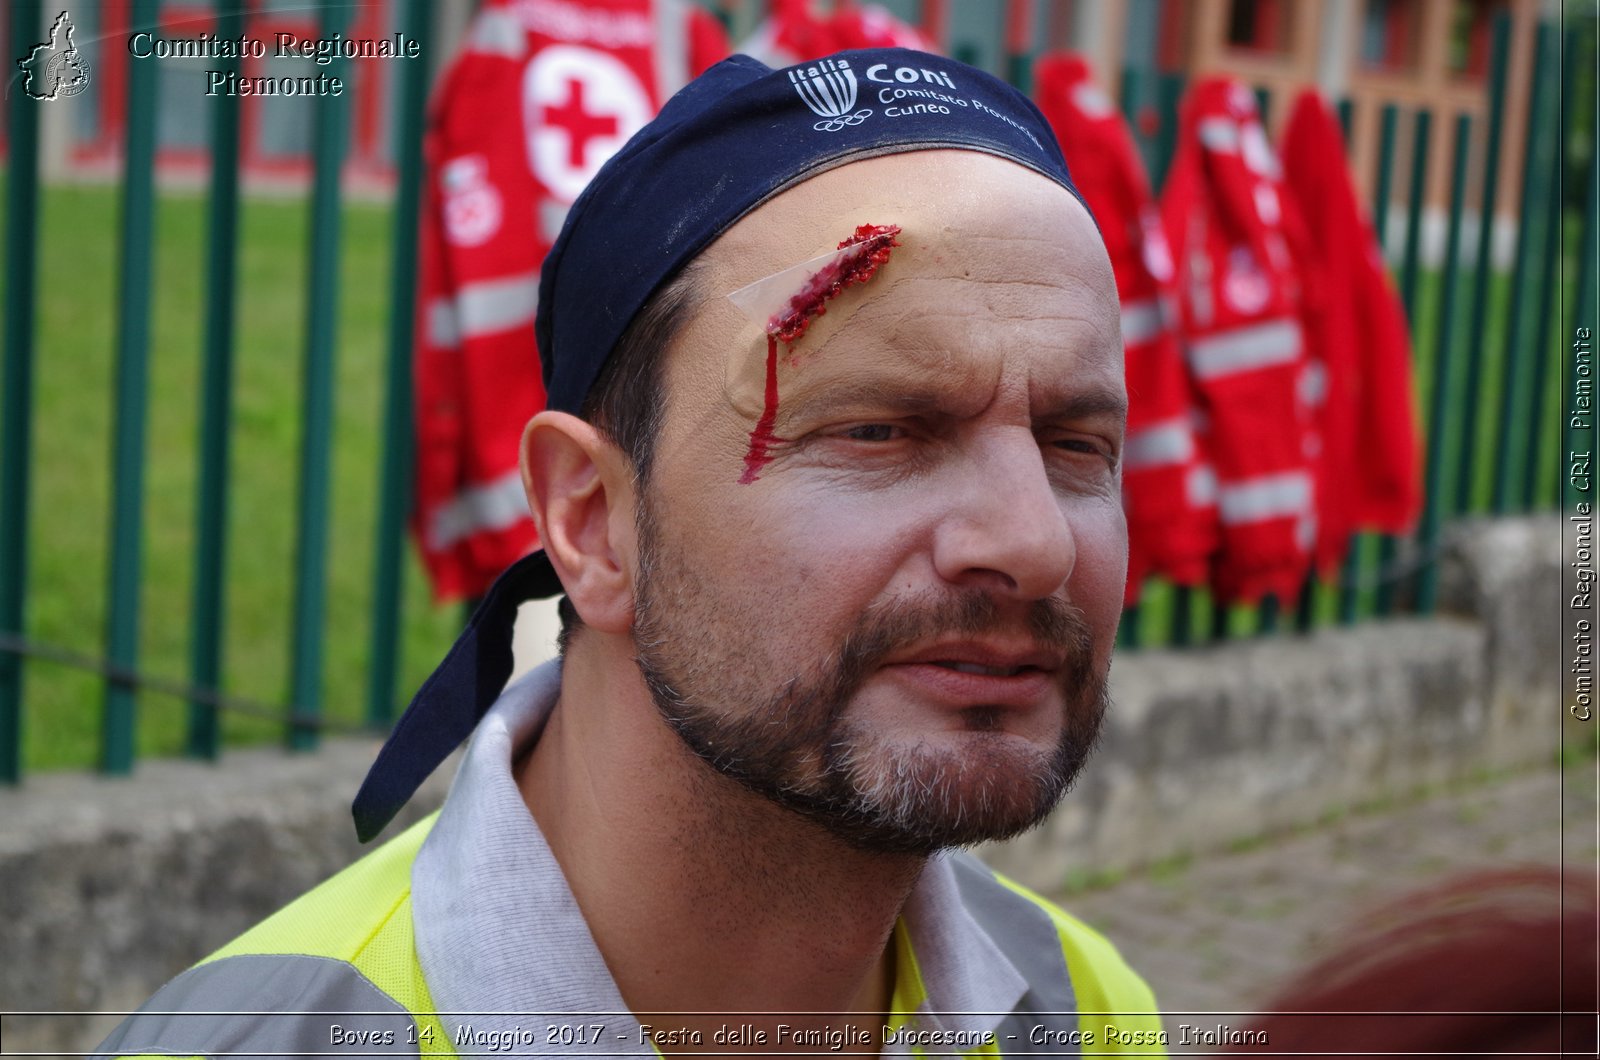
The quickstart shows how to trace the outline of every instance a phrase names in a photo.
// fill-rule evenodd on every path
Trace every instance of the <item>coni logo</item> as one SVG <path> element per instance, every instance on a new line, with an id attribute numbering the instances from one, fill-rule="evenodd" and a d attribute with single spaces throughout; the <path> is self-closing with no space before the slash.
<path id="1" fill-rule="evenodd" d="M 824 119 L 812 125 L 816 131 L 835 132 L 847 126 L 858 125 L 874 112 L 869 107 L 852 113 L 857 97 L 858 85 L 853 71 L 846 60 L 828 60 L 803 68 L 793 68 L 788 71 L 789 78 L 798 95 L 813 113 Z"/>

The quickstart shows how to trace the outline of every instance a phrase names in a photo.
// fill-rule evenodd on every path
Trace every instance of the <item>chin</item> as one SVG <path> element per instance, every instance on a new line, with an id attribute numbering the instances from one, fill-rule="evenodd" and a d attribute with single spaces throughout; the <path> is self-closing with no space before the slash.
<path id="1" fill-rule="evenodd" d="M 938 734 L 908 747 L 857 746 L 856 752 L 831 762 L 830 776 L 846 781 L 831 792 L 829 812 L 817 817 L 857 848 L 873 852 L 930 855 L 940 850 L 1011 838 L 1036 826 L 1057 806 L 1076 773 L 1076 765 L 1064 765 L 1058 745 L 1042 746 L 1024 736 L 994 728 L 970 728 Z"/>
<path id="2" fill-rule="evenodd" d="M 1058 689 L 1047 690 L 1034 702 L 1006 704 L 969 700 L 970 705 L 930 698 L 910 689 L 889 684 L 878 687 L 869 686 L 845 707 L 840 717 L 855 731 L 865 734 L 875 731 L 898 747 L 909 747 L 927 741 L 972 734 L 989 734 L 1011 737 L 1033 744 L 1047 754 L 1053 751 L 1072 723 L 1065 695 Z"/>

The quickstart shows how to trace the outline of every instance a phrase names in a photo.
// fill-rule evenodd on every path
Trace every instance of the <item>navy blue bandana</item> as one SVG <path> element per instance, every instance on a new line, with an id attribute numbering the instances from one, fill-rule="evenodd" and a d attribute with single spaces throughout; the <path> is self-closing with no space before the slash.
<path id="1" fill-rule="evenodd" d="M 578 414 L 618 339 L 649 297 L 741 217 L 773 196 L 821 172 L 862 159 L 900 152 L 946 148 L 975 150 L 1015 161 L 1077 193 L 1047 121 L 1027 97 L 982 70 L 939 56 L 902 49 L 866 49 L 776 71 L 742 54 L 722 61 L 684 88 L 603 167 L 577 199 L 542 267 L 536 333 L 548 408 Z M 520 600 L 560 594 L 560 584 L 542 551 L 514 563 L 496 582 L 456 645 L 414 698 L 372 767 L 352 807 L 362 841 L 375 837 L 444 758 L 468 735 L 511 675 L 511 626 Z"/>
<path id="2" fill-rule="evenodd" d="M 1005 83 L 977 69 L 943 57 L 901 49 L 844 51 L 824 60 L 776 71 L 742 54 L 720 62 L 672 98 L 660 113 L 603 166 L 575 203 L 542 268 L 536 333 L 549 408 L 577 414 L 615 343 L 650 295 L 745 214 L 783 190 L 833 167 L 884 154 L 940 148 L 974 149 L 1015 161 L 1073 190 L 1063 157 L 1047 122 L 1030 100 Z"/>

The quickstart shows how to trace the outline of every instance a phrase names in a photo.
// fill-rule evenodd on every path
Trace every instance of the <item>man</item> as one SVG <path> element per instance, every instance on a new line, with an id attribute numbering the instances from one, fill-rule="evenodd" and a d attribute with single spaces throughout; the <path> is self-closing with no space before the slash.
<path id="1" fill-rule="evenodd" d="M 527 425 L 520 459 L 543 550 L 508 570 L 398 726 L 355 802 L 358 831 L 370 839 L 468 730 L 477 727 L 445 808 L 169 984 L 103 1046 L 103 1054 L 414 1050 L 540 1055 L 764 1052 L 982 1054 L 1099 1052 L 1159 1044 L 1153 998 L 1102 938 L 951 848 L 1020 833 L 1051 810 L 1088 753 L 1099 725 L 1127 558 L 1117 467 L 1125 415 L 1117 298 L 1104 248 L 1038 112 L 1013 90 L 972 68 L 923 54 L 885 48 L 779 72 L 736 56 L 692 84 L 604 168 L 576 203 L 543 270 L 538 335 L 550 406 Z M 563 655 L 505 690 L 510 617 L 521 598 L 565 592 Z M 245 1009 L 285 1016 L 158 1016 Z"/>

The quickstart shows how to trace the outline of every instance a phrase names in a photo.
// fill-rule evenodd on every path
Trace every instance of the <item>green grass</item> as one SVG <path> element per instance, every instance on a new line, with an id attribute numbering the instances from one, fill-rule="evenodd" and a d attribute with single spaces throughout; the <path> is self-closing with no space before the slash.
<path id="1" fill-rule="evenodd" d="M 40 642 L 100 656 L 105 637 L 118 200 L 115 187 L 46 188 L 42 196 L 26 632 Z M 282 706 L 287 697 L 299 445 L 307 211 L 302 201 L 248 200 L 242 208 L 223 687 L 230 694 Z M 206 295 L 204 269 L 205 203 L 199 195 L 163 194 L 157 209 L 141 609 L 141 671 L 181 680 L 188 675 L 202 316 Z M 391 213 L 384 205 L 350 204 L 343 220 L 323 704 L 330 721 L 354 725 L 365 711 L 388 290 Z M 1508 438 L 1498 417 L 1510 282 L 1497 274 L 1491 283 L 1480 404 L 1469 426 L 1462 415 L 1464 368 L 1454 370 L 1446 485 L 1464 444 L 1474 466 L 1470 510 L 1488 505 L 1496 452 L 1509 443 L 1523 466 L 1530 443 L 1541 445 L 1536 507 L 1554 505 L 1560 440 L 1548 421 Z M 25 664 L 24 761 L 28 770 L 86 766 L 97 759 L 103 681 L 45 660 Z M 433 608 L 425 581 L 408 548 L 399 689 L 402 698 L 418 685 L 445 650 L 459 622 L 458 608 Z M 141 694 L 137 751 L 142 756 L 180 753 L 188 707 L 169 696 Z M 1438 270 L 1421 274 L 1414 336 L 1419 409 L 1429 409 L 1441 289 Z M 1176 593 L 1157 581 L 1143 595 L 1140 642 L 1164 644 L 1170 636 Z M 281 734 L 277 724 L 232 713 L 223 719 L 229 743 L 269 740 Z M 1462 270 L 1454 356 L 1467 357 L 1473 276 Z M 1228 636 L 1249 637 L 1261 629 L 1257 610 L 1236 606 L 1228 614 Z M 1335 621 L 1338 590 L 1322 585 L 1314 602 L 1318 625 Z M 1192 628 L 1205 640 L 1211 604 L 1201 591 L 1195 595 Z M 1547 377 L 1546 409 L 1559 409 L 1559 369 Z M 1540 310 L 1528 309 L 1524 342 L 1531 343 Z M 1377 544 L 1369 535 L 1360 544 L 1371 572 Z M 1361 593 L 1360 614 L 1373 613 L 1373 592 Z M 1568 254 L 1576 254 L 1576 223 L 1568 220 Z M 1277 628 L 1293 626 L 1292 606 L 1282 609 Z M 1568 306 L 1575 267 L 1564 270 Z M 1553 325 L 1552 345 L 1567 333 Z"/>
<path id="2" fill-rule="evenodd" d="M 116 188 L 62 186 L 42 192 L 26 628 L 33 640 L 100 656 L 105 640 L 118 202 Z M 228 531 L 223 688 L 227 693 L 281 706 L 287 698 L 297 499 L 308 211 L 301 201 L 249 200 L 242 206 Z M 153 281 L 139 669 L 180 681 L 188 678 L 199 419 L 200 339 L 206 293 L 204 270 L 205 203 L 199 196 L 163 194 L 158 202 Z M 343 214 L 323 693 L 324 711 L 331 721 L 356 725 L 366 708 L 376 498 L 380 463 L 391 217 L 388 207 L 352 203 Z M 87 766 L 97 759 L 103 681 L 50 661 L 25 663 L 23 747 L 25 770 Z M 441 656 L 459 623 L 459 608 L 435 608 L 415 558 L 409 558 L 403 592 L 401 697 L 417 686 Z M 188 706 L 172 697 L 146 691 L 139 696 L 138 755 L 176 755 L 182 748 Z M 234 744 L 274 739 L 281 725 L 232 713 L 223 718 L 224 740 Z"/>
<path id="3" fill-rule="evenodd" d="M 1109 868 L 1074 868 L 1068 872 L 1062 886 L 1063 893 L 1067 895 L 1076 895 L 1109 888 L 1115 886 L 1127 878 L 1126 870 Z"/>

